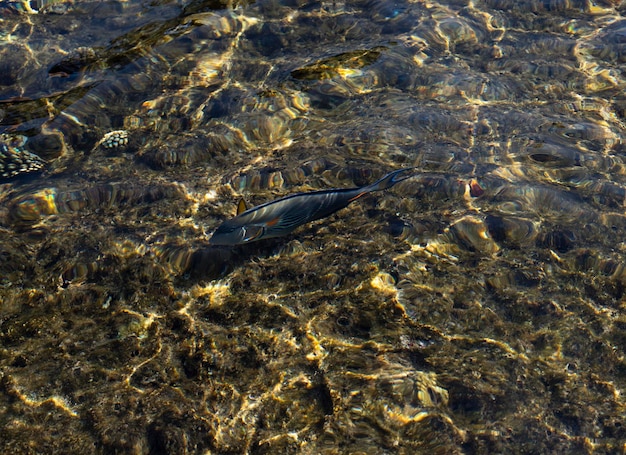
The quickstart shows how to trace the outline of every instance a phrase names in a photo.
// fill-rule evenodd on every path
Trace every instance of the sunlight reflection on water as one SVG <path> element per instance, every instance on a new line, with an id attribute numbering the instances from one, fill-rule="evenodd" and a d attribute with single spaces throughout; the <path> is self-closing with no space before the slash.
<path id="1" fill-rule="evenodd" d="M 37 452 L 252 453 L 369 453 L 620 452 L 626 436 L 623 426 L 626 340 L 624 336 L 626 197 L 624 134 L 624 6 L 619 1 L 564 1 L 389 2 L 383 0 L 325 3 L 185 1 L 145 2 L 76 2 L 62 1 L 9 2 L 1 7 L 0 76 L 0 163 L 6 175 L 0 183 L 0 343 L 0 415 L 7 423 L 1 446 L 13 453 Z M 240 197 L 253 206 L 296 192 L 367 185 L 391 169 L 413 166 L 420 172 L 391 189 L 364 197 L 339 213 L 281 238 L 233 248 L 209 246 L 207 239 L 222 221 L 233 216 Z"/>

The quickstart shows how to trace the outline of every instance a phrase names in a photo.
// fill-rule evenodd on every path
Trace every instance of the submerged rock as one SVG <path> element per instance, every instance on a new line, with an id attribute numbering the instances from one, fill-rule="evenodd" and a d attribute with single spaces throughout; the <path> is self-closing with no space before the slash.
<path id="1" fill-rule="evenodd" d="M 4 134 L 0 136 L 0 180 L 9 179 L 24 174 L 40 171 L 44 168 L 45 163 L 39 156 L 32 153 L 23 148 L 23 141 L 11 137 Z"/>

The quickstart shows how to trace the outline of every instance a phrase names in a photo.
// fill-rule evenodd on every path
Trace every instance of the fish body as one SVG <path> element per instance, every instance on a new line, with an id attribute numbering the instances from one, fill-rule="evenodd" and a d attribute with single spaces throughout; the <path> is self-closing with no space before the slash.
<path id="1" fill-rule="evenodd" d="M 379 180 L 371 184 L 360 188 L 334 189 L 295 194 L 251 208 L 222 223 L 210 238 L 209 243 L 216 245 L 237 245 L 265 239 L 287 235 L 303 224 L 326 217 L 347 206 L 367 193 L 387 189 L 408 177 L 401 175 L 412 168 L 397 170 L 386 175 Z"/>

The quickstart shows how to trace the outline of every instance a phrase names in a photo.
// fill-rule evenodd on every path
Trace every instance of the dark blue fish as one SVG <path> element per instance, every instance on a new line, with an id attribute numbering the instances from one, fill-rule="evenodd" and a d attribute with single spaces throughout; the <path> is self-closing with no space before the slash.
<path id="1" fill-rule="evenodd" d="M 391 172 L 372 184 L 360 188 L 334 189 L 295 194 L 251 208 L 240 213 L 235 217 L 222 223 L 209 240 L 212 245 L 236 245 L 289 234 L 298 227 L 306 223 L 326 217 L 343 208 L 364 195 L 371 192 L 387 189 L 408 177 L 400 175 L 413 168 Z"/>

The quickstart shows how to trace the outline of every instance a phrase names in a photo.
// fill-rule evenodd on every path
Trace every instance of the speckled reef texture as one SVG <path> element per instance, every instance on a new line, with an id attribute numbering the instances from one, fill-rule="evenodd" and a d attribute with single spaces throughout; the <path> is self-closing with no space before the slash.
<path id="1" fill-rule="evenodd" d="M 328 2 L 262 0 L 254 2 L 164 1 L 1 2 L 0 8 L 0 354 L 0 453 L 15 454 L 363 454 L 626 453 L 626 323 L 626 151 L 624 144 L 626 105 L 626 2 L 615 0 L 360 1 Z M 234 215 L 240 197 L 255 205 L 299 191 L 365 185 L 392 169 L 416 166 L 415 175 L 389 190 L 367 196 L 329 218 L 302 227 L 287 237 L 231 248 L 209 246 L 207 238 L 222 221 Z"/>

